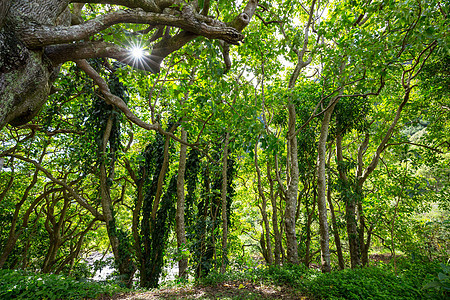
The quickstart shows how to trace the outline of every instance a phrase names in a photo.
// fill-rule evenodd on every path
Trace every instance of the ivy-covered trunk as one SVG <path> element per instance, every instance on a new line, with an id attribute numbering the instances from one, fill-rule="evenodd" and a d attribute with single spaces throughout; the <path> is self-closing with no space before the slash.
<path id="1" fill-rule="evenodd" d="M 169 171 L 170 145 L 170 138 L 164 138 L 161 134 L 157 134 L 154 141 L 148 145 L 143 154 L 144 160 L 140 172 L 141 179 L 138 181 L 142 184 L 138 186 L 138 196 L 134 213 L 133 228 L 133 233 L 135 245 L 135 249 L 137 253 L 140 275 L 140 286 L 147 288 L 157 288 L 164 263 L 164 253 L 167 246 L 169 233 L 175 220 L 175 206 L 177 194 L 177 176 L 173 175 L 168 185 L 166 185 L 166 175 Z M 172 126 L 171 131 L 175 130 L 176 126 Z M 139 215 L 141 215 L 141 221 L 139 225 Z M 163 186 L 167 186 L 165 193 Z"/>
<path id="2" fill-rule="evenodd" d="M 114 142 L 111 142 L 114 136 L 113 129 L 117 129 L 114 123 L 113 111 L 111 110 L 102 136 L 99 163 L 100 191 L 102 209 L 106 224 L 107 232 L 109 238 L 115 261 L 121 276 L 122 281 L 127 287 L 131 287 L 133 276 L 135 271 L 135 267 L 132 258 L 130 246 L 125 234 L 117 227 L 113 209 L 113 203 L 110 190 L 114 176 L 115 162 L 115 154 L 116 146 Z M 109 165 L 109 169 L 107 172 L 107 148 L 108 142 L 110 145 L 109 154 L 112 156 Z"/>

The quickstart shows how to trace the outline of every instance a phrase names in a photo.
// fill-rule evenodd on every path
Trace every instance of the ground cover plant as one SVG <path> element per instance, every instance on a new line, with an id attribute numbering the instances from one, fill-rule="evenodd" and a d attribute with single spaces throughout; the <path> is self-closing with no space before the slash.
<path id="1" fill-rule="evenodd" d="M 85 298 L 93 299 L 106 296 L 110 296 L 117 293 L 126 291 L 126 289 L 122 288 L 115 284 L 94 282 L 86 280 L 77 280 L 69 276 L 49 274 L 38 274 L 31 272 L 4 270 L 0 270 L 0 298 L 5 299 L 87 299 Z"/>
<path id="2" fill-rule="evenodd" d="M 252 284 L 264 284 L 276 287 L 288 287 L 292 289 L 291 294 L 295 295 L 294 290 L 298 297 L 306 297 L 310 299 L 437 299 L 445 299 L 449 291 L 443 288 L 434 289 L 430 284 L 436 280 L 439 272 L 442 272 L 441 265 L 437 262 L 417 262 L 413 263 L 407 259 L 402 259 L 395 271 L 392 263 L 384 263 L 374 266 L 356 269 L 347 269 L 343 271 L 334 271 L 330 273 L 323 273 L 318 270 L 310 270 L 303 266 L 263 267 L 255 269 L 251 269 L 241 272 L 237 270 L 224 274 L 217 273 L 208 275 L 201 283 L 212 286 L 225 282 L 232 283 L 237 286 Z"/>

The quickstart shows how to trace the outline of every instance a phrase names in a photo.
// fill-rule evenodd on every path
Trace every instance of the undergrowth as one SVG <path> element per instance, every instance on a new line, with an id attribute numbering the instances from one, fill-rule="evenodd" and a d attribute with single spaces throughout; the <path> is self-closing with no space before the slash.
<path id="1" fill-rule="evenodd" d="M 249 269 L 242 271 L 237 270 L 223 274 L 213 272 L 199 282 L 202 284 L 211 285 L 226 281 L 247 281 L 291 287 L 312 299 L 373 299 L 410 300 L 427 299 L 445 299 L 448 295 L 444 289 L 438 289 L 426 288 L 427 283 L 435 281 L 442 268 L 438 262 L 413 262 L 406 260 L 397 261 L 397 270 L 395 271 L 392 264 L 384 264 L 356 269 L 347 269 L 324 274 L 319 271 L 308 269 L 302 265 L 291 265 L 280 267 L 268 267 Z"/>
<path id="2" fill-rule="evenodd" d="M 108 295 L 108 296 L 125 291 L 117 285 L 94 282 L 83 280 L 79 280 L 66 276 L 50 274 L 38 274 L 24 271 L 0 270 L 0 299 L 84 299 L 95 298 Z"/>

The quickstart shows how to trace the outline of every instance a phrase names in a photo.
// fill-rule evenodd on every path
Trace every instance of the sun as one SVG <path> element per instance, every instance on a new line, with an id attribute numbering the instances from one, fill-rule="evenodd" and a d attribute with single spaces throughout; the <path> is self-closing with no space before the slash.
<path id="1" fill-rule="evenodd" d="M 158 64 L 153 60 L 156 56 L 150 54 L 149 49 L 143 41 L 139 40 L 135 40 L 133 41 L 129 41 L 124 45 L 127 53 L 125 59 L 129 65 L 133 67 L 133 68 L 145 70 L 154 73 L 158 72 L 159 68 Z"/>
<path id="2" fill-rule="evenodd" d="M 134 59 L 142 59 L 144 57 L 145 53 L 143 48 L 139 46 L 133 46 L 130 51 L 131 51 L 131 54 Z"/>

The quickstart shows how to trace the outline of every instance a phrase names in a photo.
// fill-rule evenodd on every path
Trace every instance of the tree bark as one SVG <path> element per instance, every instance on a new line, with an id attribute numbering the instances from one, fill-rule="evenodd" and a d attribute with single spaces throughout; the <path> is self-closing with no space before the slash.
<path id="1" fill-rule="evenodd" d="M 290 155 L 290 180 L 287 191 L 285 214 L 286 241 L 287 259 L 289 263 L 298 264 L 298 248 L 296 234 L 296 223 L 295 221 L 299 179 L 297 138 L 296 137 L 296 113 L 294 104 L 289 104 L 288 107 L 289 117 L 288 126 L 289 126 L 287 135 L 288 135 Z"/>
<path id="2" fill-rule="evenodd" d="M 107 232 L 115 260 L 120 274 L 126 277 L 122 280 L 126 286 L 130 287 L 132 282 L 132 278 L 135 271 L 135 267 L 131 259 L 130 254 L 126 251 L 121 251 L 127 247 L 120 243 L 124 243 L 118 237 L 116 222 L 113 211 L 113 203 L 110 192 L 110 186 L 108 182 L 108 176 L 105 161 L 102 156 L 101 159 L 99 168 L 100 172 L 100 186 L 101 204 L 106 225 Z M 106 127 L 103 135 L 101 152 L 101 156 L 105 154 L 112 128 L 113 122 L 112 115 L 108 119 Z M 114 164 L 110 167 L 114 169 Z M 113 170 L 110 170 L 112 175 Z"/>
<path id="3" fill-rule="evenodd" d="M 270 162 L 267 162 L 267 177 L 269 182 L 270 188 L 270 197 L 272 208 L 272 226 L 274 233 L 274 240 L 275 244 L 274 251 L 274 261 L 275 265 L 280 266 L 281 262 L 281 252 L 282 247 L 281 243 L 282 239 L 280 231 L 278 225 L 278 218 L 277 197 L 275 192 L 274 194 L 274 183 L 271 175 L 271 171 Z"/>
<path id="4" fill-rule="evenodd" d="M 342 247 L 340 238 L 338 230 L 336 218 L 331 196 L 331 187 L 330 183 L 328 183 L 327 192 L 327 200 L 329 205 L 331 218 L 332 222 L 332 230 L 336 247 L 336 250 L 338 258 L 339 269 L 341 270 L 345 269 L 345 264 L 342 251 Z"/>
<path id="5" fill-rule="evenodd" d="M 184 187 L 185 183 L 186 158 L 187 146 L 184 144 L 180 144 L 180 155 L 178 172 L 177 185 L 177 198 L 176 221 L 176 227 L 177 243 L 178 251 L 181 252 L 186 246 L 185 221 L 184 222 L 185 208 L 185 191 Z M 178 261 L 179 273 L 179 277 L 182 278 L 187 279 L 187 257 L 183 257 Z M 187 143 L 187 132 L 183 129 L 181 129 L 181 140 Z"/>
<path id="6" fill-rule="evenodd" d="M 221 194 L 222 216 L 222 258 L 220 271 L 223 275 L 226 270 L 226 266 L 228 262 L 227 254 L 228 250 L 227 248 L 228 230 L 228 225 L 227 202 L 227 180 L 228 158 L 228 149 L 230 137 L 229 131 L 227 130 L 223 146 L 222 169 L 222 183 Z"/>
<path id="7" fill-rule="evenodd" d="M 322 272 L 331 272 L 331 267 L 329 245 L 329 235 L 327 218 L 326 193 L 327 195 L 326 182 L 326 145 L 331 117 L 332 113 L 337 102 L 335 97 L 330 101 L 334 102 L 324 114 L 322 122 L 318 146 L 318 164 L 317 168 L 318 180 L 318 207 L 319 217 L 320 239 L 321 252 Z"/>
<path id="8" fill-rule="evenodd" d="M 257 181 L 258 193 L 262 201 L 261 207 L 260 208 L 264 226 L 265 236 L 262 236 L 262 239 L 265 239 L 266 256 L 265 254 L 266 261 L 269 265 L 273 264 L 273 256 L 271 243 L 270 232 L 270 228 L 268 219 L 267 214 L 267 199 L 262 186 L 261 172 L 258 163 L 258 157 L 257 153 L 258 149 L 258 145 L 256 142 L 255 147 L 254 163 L 257 175 Z"/>

